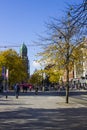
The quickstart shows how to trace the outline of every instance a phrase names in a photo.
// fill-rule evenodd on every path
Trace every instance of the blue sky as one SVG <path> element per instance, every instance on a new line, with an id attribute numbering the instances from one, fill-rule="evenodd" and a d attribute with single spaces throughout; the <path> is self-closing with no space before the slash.
<path id="1" fill-rule="evenodd" d="M 37 64 L 35 64 L 34 60 L 38 59 L 35 56 L 37 53 L 41 51 L 40 47 L 36 46 L 30 46 L 28 45 L 32 45 L 34 41 L 37 41 L 38 37 L 37 38 L 37 34 L 43 34 L 46 29 L 45 26 L 45 22 L 51 21 L 50 20 L 51 17 L 56 17 L 58 18 L 63 16 L 69 2 L 69 4 L 73 3 L 73 4 L 82 2 L 82 0 L 0 0 L 0 50 L 4 50 L 8 48 L 10 44 L 10 48 L 14 48 L 18 53 L 20 49 L 20 45 L 24 42 L 27 45 L 28 49 L 28 57 L 30 61 L 30 73 L 32 74 L 35 69 L 37 68 Z M 2 48 L 5 46 L 7 46 L 7 48 Z M 14 46 L 19 46 L 17 47 L 12 47 Z"/>

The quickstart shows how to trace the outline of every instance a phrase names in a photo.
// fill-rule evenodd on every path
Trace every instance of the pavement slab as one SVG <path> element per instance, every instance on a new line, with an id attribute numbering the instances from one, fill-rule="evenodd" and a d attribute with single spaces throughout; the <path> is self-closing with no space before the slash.
<path id="1" fill-rule="evenodd" d="M 53 96 L 49 94 L 48 95 L 44 94 L 36 95 L 33 93 L 31 95 L 25 94 L 21 94 L 17 100 L 14 95 L 10 95 L 6 100 L 5 96 L 1 96 L 0 99 L 0 130 L 87 130 L 87 108 L 85 105 L 78 103 L 72 101 L 68 104 L 65 103 L 65 97 L 63 96 L 58 96 L 58 94 L 57 93 L 53 94 Z"/>

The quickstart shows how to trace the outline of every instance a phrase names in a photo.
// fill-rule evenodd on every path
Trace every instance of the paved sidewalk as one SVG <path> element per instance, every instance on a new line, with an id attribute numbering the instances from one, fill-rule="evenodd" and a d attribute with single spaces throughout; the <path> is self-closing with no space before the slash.
<path id="1" fill-rule="evenodd" d="M 71 102 L 68 104 L 65 103 L 65 98 L 57 95 L 51 95 L 47 96 L 47 94 L 42 95 L 38 95 L 32 94 L 30 95 L 26 94 L 28 95 L 21 95 L 17 100 L 14 95 L 10 96 L 6 99 L 5 96 L 0 97 L 0 130 L 87 130 L 87 110 L 86 106 L 72 102 Z"/>

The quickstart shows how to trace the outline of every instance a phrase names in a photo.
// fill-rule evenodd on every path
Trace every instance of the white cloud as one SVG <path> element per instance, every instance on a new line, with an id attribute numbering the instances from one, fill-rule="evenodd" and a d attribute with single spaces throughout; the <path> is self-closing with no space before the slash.
<path id="1" fill-rule="evenodd" d="M 32 65 L 34 65 L 32 66 L 36 68 L 36 69 L 40 68 L 40 64 L 38 62 L 34 61 L 33 61 Z"/>

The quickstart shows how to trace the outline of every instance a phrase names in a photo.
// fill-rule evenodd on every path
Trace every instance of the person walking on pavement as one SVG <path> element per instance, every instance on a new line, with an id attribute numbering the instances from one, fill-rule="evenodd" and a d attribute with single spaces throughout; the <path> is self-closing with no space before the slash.
<path id="1" fill-rule="evenodd" d="M 18 83 L 15 85 L 15 92 L 16 98 L 18 98 L 20 90 L 20 87 Z"/>
<path id="2" fill-rule="evenodd" d="M 38 92 L 38 86 L 36 86 L 35 89 L 35 93 L 37 96 Z"/>

